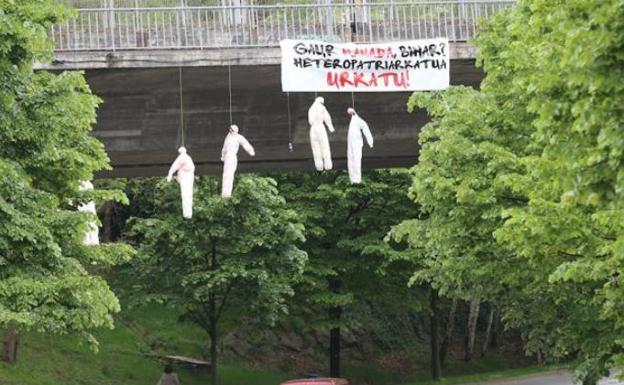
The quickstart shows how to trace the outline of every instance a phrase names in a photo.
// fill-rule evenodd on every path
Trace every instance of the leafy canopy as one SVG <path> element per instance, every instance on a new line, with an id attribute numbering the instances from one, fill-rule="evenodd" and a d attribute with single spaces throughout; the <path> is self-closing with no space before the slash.
<path id="1" fill-rule="evenodd" d="M 385 256 L 392 251 L 383 240 L 392 226 L 402 220 L 416 215 L 417 209 L 404 192 L 409 184 L 409 175 L 406 170 L 392 170 L 371 170 L 364 173 L 364 183 L 351 185 L 346 175 L 334 171 L 321 174 L 305 173 L 285 173 L 277 175 L 279 187 L 291 206 L 301 213 L 305 222 L 307 240 L 304 247 L 310 258 L 305 275 L 305 280 L 298 293 L 303 302 L 316 308 L 326 310 L 336 307 L 343 307 L 347 310 L 342 321 L 327 320 L 326 312 L 315 312 L 322 315 L 316 321 L 321 324 L 336 326 L 353 321 L 351 310 L 376 302 L 377 307 L 391 303 L 395 305 L 403 301 L 413 304 L 405 295 L 407 276 L 383 275 L 383 264 Z"/>
<path id="2" fill-rule="evenodd" d="M 85 193 L 79 191 L 80 182 L 91 179 L 96 171 L 108 168 L 108 160 L 102 144 L 89 135 L 99 99 L 92 95 L 81 73 L 53 74 L 33 71 L 32 64 L 35 60 L 43 61 L 52 58 L 51 43 L 47 37 L 48 28 L 54 23 L 68 16 L 67 12 L 52 1 L 36 0 L 15 1 L 0 0 L 0 172 L 3 176 L 0 182 L 0 326 L 54 333 L 79 332 L 95 343 L 88 330 L 101 326 L 112 327 L 112 314 L 119 311 L 119 303 L 105 281 L 93 273 L 97 267 L 105 267 L 131 256 L 131 250 L 123 245 L 84 246 L 82 242 L 89 222 L 98 219 L 75 210 L 77 205 L 91 199 L 123 199 L 123 195 L 115 191 L 96 191 Z"/>
<path id="3" fill-rule="evenodd" d="M 529 352 L 541 351 L 550 357 L 577 356 L 576 376 L 586 383 L 594 383 L 606 367 L 622 363 L 622 321 L 620 316 L 624 297 L 620 283 L 623 231 L 622 166 L 624 146 L 621 129 L 624 113 L 624 46 L 621 39 L 624 29 L 624 2 L 620 0 L 524 0 L 486 23 L 476 41 L 480 54 L 480 61 L 487 74 L 480 91 L 457 88 L 429 95 L 415 94 L 410 99 L 409 106 L 427 108 L 434 120 L 422 130 L 420 163 L 414 167 L 413 198 L 430 214 L 426 219 L 406 222 L 395 230 L 396 237 L 408 240 L 421 257 L 426 270 L 415 273 L 414 280 L 426 280 L 457 297 L 482 296 L 503 307 L 504 322 L 523 331 Z"/>
<path id="4" fill-rule="evenodd" d="M 185 220 L 181 215 L 179 191 L 177 183 L 155 182 L 154 206 L 159 208 L 148 218 L 136 218 L 130 234 L 140 244 L 139 251 L 141 258 L 136 260 L 132 272 L 140 275 L 136 285 L 148 295 L 140 298 L 176 304 L 184 310 L 186 317 L 208 330 L 211 317 L 219 317 L 231 310 L 230 314 L 258 315 L 269 322 L 274 322 L 279 314 L 287 311 L 285 299 L 293 294 L 292 285 L 298 281 L 307 261 L 307 255 L 296 246 L 305 240 L 303 234 L 304 228 L 296 212 L 288 208 L 284 199 L 279 193 L 273 179 L 244 175 L 239 177 L 233 197 L 226 201 L 218 195 L 219 179 L 212 177 L 196 178 L 193 219 Z M 211 295 L 216 297 L 218 314 L 210 314 L 209 302 Z M 211 261 L 214 249 L 216 265 Z"/>

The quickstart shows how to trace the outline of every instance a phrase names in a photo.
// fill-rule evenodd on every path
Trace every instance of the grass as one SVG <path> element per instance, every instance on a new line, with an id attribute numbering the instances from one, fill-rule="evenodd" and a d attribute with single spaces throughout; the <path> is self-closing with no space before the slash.
<path id="1" fill-rule="evenodd" d="M 116 322 L 116 330 L 99 332 L 95 335 L 100 343 L 100 351 L 95 355 L 87 345 L 76 336 L 48 336 L 31 332 L 21 337 L 18 362 L 14 365 L 0 364 L 0 385 L 153 385 L 157 383 L 162 371 L 162 364 L 150 359 L 144 354 L 150 345 L 157 350 L 171 354 L 200 357 L 205 345 L 206 337 L 202 330 L 191 324 L 177 322 L 175 312 L 156 306 L 150 306 L 144 309 L 126 312 L 122 322 Z M 225 385 L 275 385 L 285 379 L 284 375 L 273 371 L 250 368 L 242 364 L 225 362 L 219 366 L 220 384 Z M 199 373 L 178 369 L 179 378 L 184 385 L 204 385 L 208 383 L 208 374 Z"/>
<path id="2" fill-rule="evenodd" d="M 50 336 L 34 333 L 27 333 L 21 337 L 18 363 L 11 365 L 0 363 L 0 385 L 155 385 L 163 369 L 161 364 L 149 358 L 145 353 L 156 351 L 162 353 L 195 357 L 205 356 L 207 336 L 204 331 L 192 324 L 178 322 L 176 312 L 160 306 L 151 305 L 133 310 L 125 310 L 122 318 L 116 322 L 116 329 L 97 332 L 96 337 L 100 343 L 100 350 L 96 355 L 78 336 Z M 494 354 L 469 363 L 450 360 L 444 374 L 448 377 L 439 382 L 430 382 L 427 362 L 418 364 L 418 375 L 409 375 L 386 369 L 377 364 L 343 362 L 343 375 L 357 385 L 430 385 L 434 384 L 445 385 L 472 383 L 495 379 L 510 378 L 555 369 L 559 367 L 533 367 L 505 370 L 509 365 Z M 220 385 L 276 385 L 290 377 L 276 370 L 252 368 L 242 363 L 225 361 L 219 364 Z M 176 369 L 183 385 L 204 385 L 208 383 L 208 374 Z"/>
<path id="3" fill-rule="evenodd" d="M 378 385 L 444 385 L 481 383 L 488 381 L 519 377 L 542 372 L 565 369 L 565 365 L 528 366 L 510 369 L 509 364 L 494 354 L 489 354 L 484 357 L 468 362 L 450 359 L 447 366 L 443 370 L 444 377 L 439 381 L 432 381 L 428 362 L 423 362 L 418 367 L 418 375 L 408 375 L 386 370 L 374 365 L 344 365 L 343 370 L 345 377 L 350 379 L 357 385 L 365 384 Z"/>

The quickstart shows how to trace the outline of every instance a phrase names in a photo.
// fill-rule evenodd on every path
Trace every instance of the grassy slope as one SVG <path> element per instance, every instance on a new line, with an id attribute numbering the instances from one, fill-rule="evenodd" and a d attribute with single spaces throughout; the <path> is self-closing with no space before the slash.
<path id="1" fill-rule="evenodd" d="M 143 353 L 149 350 L 148 345 L 164 353 L 202 358 L 206 339 L 205 333 L 194 325 L 178 323 L 175 314 L 161 307 L 151 306 L 138 311 L 126 311 L 122 321 L 118 321 L 115 331 L 100 331 L 97 336 L 100 343 L 100 352 L 95 354 L 75 336 L 52 337 L 34 333 L 24 335 L 21 341 L 18 364 L 12 366 L 0 363 L 0 385 L 152 385 L 157 383 L 162 369 L 160 364 L 147 358 Z M 454 384 L 477 381 L 493 378 L 512 377 L 536 371 L 535 367 L 506 371 L 503 363 L 496 356 L 487 356 L 475 362 L 450 361 L 445 374 L 447 378 L 441 384 Z M 429 383 L 427 367 L 423 365 L 420 376 L 407 376 L 381 369 L 375 365 L 351 365 L 346 362 L 343 368 L 345 377 L 354 379 L 356 384 L 366 383 L 380 385 L 387 385 L 409 383 L 413 385 Z M 220 364 L 221 385 L 276 385 L 289 376 L 274 371 L 254 369 L 235 363 Z M 178 369 L 182 385 L 208 384 L 208 375 Z"/>
<path id="2" fill-rule="evenodd" d="M 99 353 L 95 354 L 75 336 L 51 337 L 33 333 L 23 336 L 20 347 L 18 364 L 11 366 L 0 363 L 0 385 L 153 385 L 157 383 L 163 367 L 158 363 L 147 358 L 142 352 L 146 351 L 146 344 L 161 346 L 161 350 L 173 354 L 200 357 L 206 338 L 204 332 L 192 325 L 176 323 L 175 316 L 161 308 L 151 307 L 146 311 L 130 312 L 124 316 L 123 322 L 117 322 L 115 331 L 102 331 L 96 334 L 100 344 Z M 286 377 L 270 371 L 257 370 L 234 364 L 224 363 L 220 368 L 221 384 L 226 385 L 275 385 Z M 183 385 L 193 385 L 206 384 L 208 377 L 204 374 L 178 370 Z"/>

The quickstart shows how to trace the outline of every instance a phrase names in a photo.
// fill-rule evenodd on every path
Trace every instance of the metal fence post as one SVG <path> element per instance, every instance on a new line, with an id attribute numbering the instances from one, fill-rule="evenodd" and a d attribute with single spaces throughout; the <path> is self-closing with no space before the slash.
<path id="1" fill-rule="evenodd" d="M 326 14 L 326 38 L 329 41 L 333 40 L 334 37 L 335 25 L 334 9 L 330 6 L 331 4 L 331 0 L 321 0 L 319 5 L 324 6 L 323 12 L 320 14 Z"/>
<path id="2" fill-rule="evenodd" d="M 197 47 L 197 37 L 201 48 L 213 48 L 239 46 L 276 46 L 281 38 L 315 38 L 327 41 L 341 41 L 374 42 L 415 37 L 426 39 L 447 35 L 450 41 L 465 41 L 475 34 L 475 20 L 481 16 L 489 17 L 496 11 L 515 5 L 513 0 L 384 0 L 380 3 L 364 0 L 345 0 L 335 3 L 330 0 L 315 0 L 309 3 L 283 6 L 277 5 L 255 5 L 249 0 L 220 0 L 218 5 L 202 6 L 189 6 L 189 0 L 167 0 L 167 4 L 150 7 L 156 0 L 145 3 L 140 0 L 99 0 L 99 8 L 78 9 L 79 18 L 51 28 L 51 35 L 57 51 L 97 50 L 170 49 Z M 203 41 L 204 34 L 208 39 Z"/>
<path id="3" fill-rule="evenodd" d="M 108 8 L 107 6 L 108 12 L 107 10 L 109 17 L 109 26 L 111 45 L 113 52 L 114 52 L 116 48 L 115 35 L 116 24 L 115 21 L 115 7 L 114 0 L 108 0 Z"/>
<path id="4" fill-rule="evenodd" d="M 176 13 L 176 27 L 177 43 L 178 47 L 182 47 L 181 30 L 181 5 L 183 1 L 184 0 L 178 0 L 178 1 L 177 5 L 178 9 Z"/>

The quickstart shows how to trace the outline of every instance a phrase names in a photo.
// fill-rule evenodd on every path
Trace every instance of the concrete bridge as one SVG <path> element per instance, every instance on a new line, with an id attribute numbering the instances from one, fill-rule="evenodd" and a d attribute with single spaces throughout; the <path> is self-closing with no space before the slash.
<path id="1" fill-rule="evenodd" d="M 474 65 L 475 49 L 465 42 L 476 33 L 476 21 L 513 5 L 511 0 L 470 1 L 462 0 L 373 3 L 311 4 L 280 6 L 262 6 L 246 5 L 244 0 L 229 0 L 229 6 L 193 6 L 184 0 L 174 7 L 155 6 L 145 0 L 124 1 L 125 7 L 117 8 L 112 0 L 83 0 L 96 8 L 79 8 L 77 17 L 65 24 L 56 26 L 50 31 L 56 45 L 56 60 L 38 67 L 52 70 L 83 69 L 93 92 L 105 100 L 99 111 L 94 134 L 104 142 L 114 170 L 103 175 L 120 177 L 165 175 L 180 143 L 180 78 L 182 90 L 185 143 L 196 163 L 199 173 L 216 173 L 221 171 L 220 150 L 229 125 L 230 115 L 256 149 L 257 157 L 240 156 L 239 168 L 244 171 L 314 170 L 308 138 L 307 110 L 316 95 L 310 93 L 285 94 L 281 91 L 279 40 L 287 38 L 310 38 L 335 42 L 382 42 L 447 36 L 451 42 L 451 83 L 478 87 L 483 75 Z M 375 137 L 375 149 L 365 149 L 363 164 L 365 168 L 408 166 L 416 162 L 418 154 L 417 135 L 427 118 L 423 112 L 406 113 L 406 103 L 409 93 L 323 93 L 337 130 L 330 138 L 336 168 L 346 168 L 346 132 L 349 118 L 345 110 L 354 101 L 356 108 L 369 123 Z M 288 142 L 294 143 L 294 152 L 288 149 Z"/>

